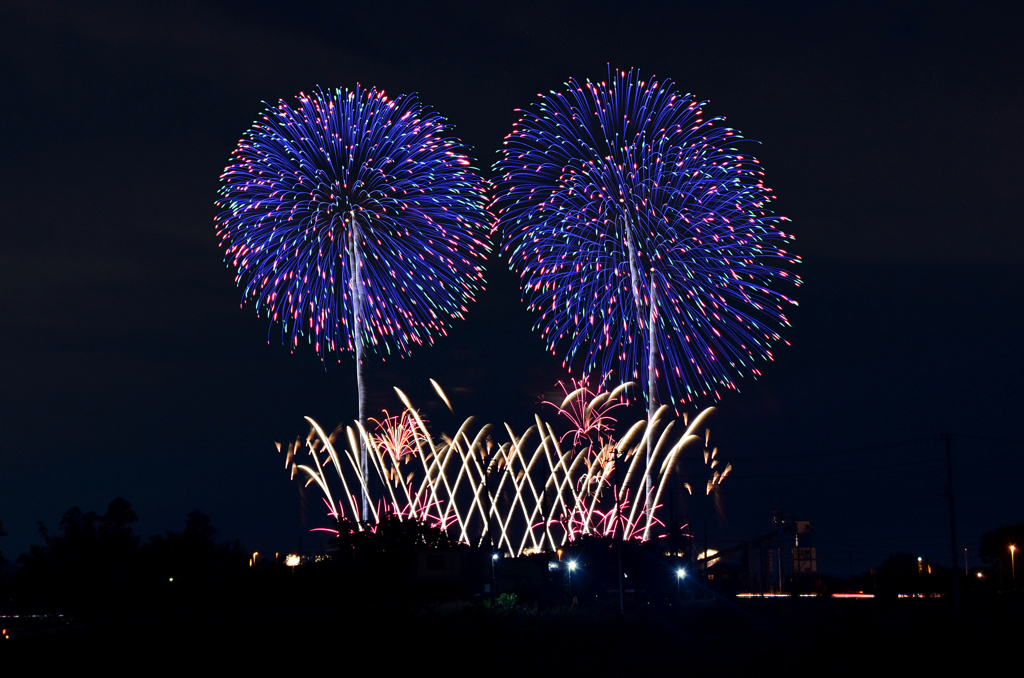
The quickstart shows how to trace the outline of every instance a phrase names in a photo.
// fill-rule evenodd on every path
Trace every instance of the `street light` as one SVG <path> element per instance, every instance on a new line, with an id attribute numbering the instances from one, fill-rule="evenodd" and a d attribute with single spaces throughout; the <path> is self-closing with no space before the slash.
<path id="1" fill-rule="evenodd" d="M 1015 564 L 1014 559 L 1015 549 L 1015 545 L 1011 544 L 1010 543 L 1009 548 L 1011 556 L 1011 573 L 1012 577 L 1013 589 L 1016 590 L 1015 577 Z"/>
<path id="2" fill-rule="evenodd" d="M 490 595 L 492 606 L 494 601 L 495 593 L 496 576 L 495 573 L 495 564 L 499 557 L 499 552 L 493 552 L 491 558 L 491 578 Z"/>
<path id="3" fill-rule="evenodd" d="M 572 596 L 572 577 L 573 573 L 577 568 L 577 561 L 574 559 L 566 562 L 567 582 L 567 590 L 569 595 Z M 573 597 L 573 603 L 575 603 L 575 597 Z"/>
<path id="4" fill-rule="evenodd" d="M 681 581 L 685 578 L 686 572 L 683 567 L 679 567 L 676 572 L 677 580 L 677 597 L 679 596 L 680 592 Z"/>

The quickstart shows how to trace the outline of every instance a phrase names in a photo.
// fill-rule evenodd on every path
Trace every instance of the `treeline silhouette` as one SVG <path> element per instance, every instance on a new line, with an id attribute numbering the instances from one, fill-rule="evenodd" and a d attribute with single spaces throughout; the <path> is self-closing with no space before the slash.
<path id="1" fill-rule="evenodd" d="M 209 516 L 197 509 L 186 515 L 182 529 L 142 538 L 132 530 L 139 519 L 128 500 L 118 497 L 101 513 L 73 507 L 65 512 L 55 530 L 39 525 L 41 542 L 11 562 L 0 560 L 0 614 L 13 639 L 8 645 L 0 637 L 0 653 L 14 649 L 29 656 L 49 646 L 99 657 L 114 647 L 131 646 L 133 651 L 174 645 L 191 653 L 214 646 L 265 650 L 273 647 L 277 657 L 289 644 L 330 643 L 351 629 L 388 626 L 404 615 L 414 614 L 441 600 L 470 599 L 490 571 L 489 553 L 453 543 L 444 531 L 411 521 L 386 518 L 368 530 L 344 521 L 336 525 L 339 535 L 329 540 L 328 557 L 307 557 L 299 567 L 288 567 L 283 554 L 253 560 L 238 542 L 220 541 Z M 417 578 L 418 559 L 425 551 L 450 553 L 437 580 Z M 358 641 L 378 647 L 381 639 L 372 636 Z M 482 561 L 471 566 L 459 566 L 473 558 Z"/>
<path id="2" fill-rule="evenodd" d="M 127 499 L 119 497 L 110 502 L 105 513 L 85 512 L 75 505 L 64 513 L 54 534 L 40 522 L 39 529 L 42 542 L 17 558 L 15 568 L 4 567 L 1 610 L 9 614 L 63 614 L 80 623 L 115 623 L 121 620 L 151 616 L 158 608 L 163 614 L 170 604 L 178 605 L 205 598 L 233 575 L 246 571 L 247 559 L 238 543 L 219 543 L 209 516 L 198 510 L 191 511 L 184 520 L 184 530 L 155 535 L 144 541 L 132 532 L 138 518 Z"/>
<path id="3" fill-rule="evenodd" d="M 392 517 L 368 529 L 340 521 L 327 558 L 309 558 L 298 568 L 272 557 L 254 563 L 238 542 L 220 541 L 209 517 L 197 509 L 186 516 L 182 529 L 140 539 L 132 530 L 138 519 L 128 500 L 116 498 L 103 514 L 69 508 L 52 534 L 40 524 L 41 543 L 9 564 L 0 558 L 0 615 L 13 640 L 0 639 L 0 665 L 137 667 L 239 669 L 419 669 L 446 665 L 466 670 L 488 667 L 502 674 L 540 663 L 550 671 L 645 673 L 685 665 L 698 672 L 769 675 L 881 666 L 939 670 L 953 658 L 986 666 L 1020 636 L 1022 601 L 1015 595 L 972 596 L 963 613 L 955 612 L 947 599 L 927 597 L 898 603 L 895 592 L 945 590 L 952 570 L 925 576 L 915 556 L 896 554 L 859 582 L 879 594 L 874 601 L 837 601 L 826 598 L 740 601 L 727 594 L 725 572 L 704 583 L 693 563 L 685 580 L 647 544 L 615 550 L 607 539 L 583 539 L 563 554 L 581 564 L 571 577 L 547 569 L 548 556 L 513 559 L 494 562 L 491 549 L 454 544 L 442 530 Z M 990 567 L 1003 567 L 1002 586 L 988 590 L 1008 592 L 1014 584 L 1006 543 L 1024 535 L 1024 525 L 1014 525 L 984 536 Z M 629 574 L 625 614 L 620 614 L 615 580 L 619 561 Z"/>

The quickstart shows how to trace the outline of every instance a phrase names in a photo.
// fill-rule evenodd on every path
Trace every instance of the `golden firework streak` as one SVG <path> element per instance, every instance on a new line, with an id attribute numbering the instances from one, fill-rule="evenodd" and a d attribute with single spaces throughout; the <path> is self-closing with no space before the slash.
<path id="1" fill-rule="evenodd" d="M 389 515 L 404 520 L 418 520 L 444 529 L 459 542 L 483 545 L 490 539 L 495 548 L 513 556 L 541 550 L 554 550 L 583 534 L 616 535 L 644 541 L 665 535 L 666 526 L 657 516 L 671 478 L 682 478 L 678 471 L 685 452 L 695 445 L 703 447 L 704 465 L 710 474 L 706 492 L 717 491 L 732 465 L 715 471 L 717 448 L 710 450 L 706 421 L 715 408 L 707 408 L 697 415 L 678 439 L 672 433 L 676 423 L 666 405 L 659 408 L 651 419 L 638 421 L 617 441 L 606 428 L 580 429 L 577 446 L 565 450 L 551 425 L 535 415 L 535 423 L 518 437 L 508 424 L 503 425 L 510 441 L 499 444 L 492 440 L 492 425 L 486 424 L 473 433 L 474 417 L 467 418 L 452 437 L 435 442 L 424 421 L 405 394 L 395 389 L 406 411 L 376 423 L 381 434 L 371 436 L 358 425 L 343 429 L 348 446 L 340 456 L 334 442 L 340 428 L 329 436 L 317 422 L 306 416 L 311 429 L 303 444 L 299 439 L 287 447 L 286 463 L 293 476 L 300 472 L 321 489 L 332 516 L 357 522 L 360 529 Z M 578 403 L 579 426 L 585 427 L 596 418 L 607 421 L 607 410 L 616 405 L 627 384 L 608 392 L 595 393 L 585 407 Z M 369 515 L 361 516 L 359 497 L 377 483 L 368 482 L 374 473 L 383 489 L 368 505 Z M 559 413 L 592 393 L 582 386 L 567 394 L 558 407 Z M 364 469 L 355 453 L 361 436 L 370 447 L 369 462 Z M 334 496 L 325 468 L 333 465 L 344 496 Z M 313 458 L 313 465 L 294 462 L 302 446 Z M 628 465 L 619 489 L 612 486 L 621 480 L 614 471 L 616 464 Z M 437 382 L 430 382 L 450 411 L 452 405 Z M 653 441 L 649 469 L 645 467 L 648 437 Z M 690 492 L 690 484 L 677 480 L 679 488 Z"/>

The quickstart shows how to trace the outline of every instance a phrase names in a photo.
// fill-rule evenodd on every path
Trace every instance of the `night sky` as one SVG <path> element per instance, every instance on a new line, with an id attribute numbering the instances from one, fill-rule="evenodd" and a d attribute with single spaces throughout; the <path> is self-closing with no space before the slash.
<path id="1" fill-rule="evenodd" d="M 0 546 L 9 559 L 38 542 L 37 520 L 55 531 L 61 514 L 73 505 L 102 513 L 116 495 L 128 499 L 140 517 L 137 535 L 180 529 L 194 507 L 209 513 L 221 536 L 263 553 L 319 545 L 306 530 L 325 523 L 318 499 L 303 504 L 273 444 L 305 433 L 304 414 L 330 425 L 356 418 L 353 356 L 324 364 L 307 344 L 291 355 L 274 328 L 242 299 L 213 232 L 218 178 L 235 144 L 267 103 L 321 87 L 375 86 L 393 95 L 412 92 L 452 123 L 486 177 L 519 108 L 571 78 L 602 80 L 610 65 L 673 81 L 760 145 L 755 149 L 803 263 L 792 328 L 757 382 L 746 379 L 719 404 L 711 438 L 735 470 L 723 486 L 726 523 L 710 520 L 711 542 L 724 547 L 769 531 L 773 509 L 813 523 L 820 568 L 843 576 L 876 566 L 892 553 L 906 551 L 950 563 L 943 433 L 952 433 L 959 540 L 974 566 L 980 533 L 1024 520 L 1019 481 L 1024 470 L 1024 331 L 1024 230 L 1018 206 L 1024 174 L 1024 70 L 1018 13 L 953 3 L 555 2 L 392 3 L 228 1 L 216 2 L 9 0 L 0 9 L 0 91 L 3 98 L 0 380 L 0 520 L 8 534 Z M 407 359 L 368 360 L 369 413 L 401 408 L 390 387 L 399 386 L 442 431 L 454 427 L 426 381 L 433 376 L 450 394 L 457 416 L 527 428 L 542 396 L 570 376 L 546 350 L 504 261 L 492 256 L 486 285 L 463 322 Z"/>

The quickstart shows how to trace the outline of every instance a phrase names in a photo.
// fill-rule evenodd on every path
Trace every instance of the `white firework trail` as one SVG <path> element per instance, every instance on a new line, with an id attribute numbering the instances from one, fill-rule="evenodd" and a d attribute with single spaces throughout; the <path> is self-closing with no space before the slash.
<path id="1" fill-rule="evenodd" d="M 403 392 L 395 390 L 405 409 L 398 415 L 372 420 L 376 430 L 359 433 L 359 425 L 340 427 L 328 435 L 317 422 L 306 416 L 311 428 L 307 436 L 288 445 L 285 462 L 293 478 L 298 475 L 320 488 L 331 517 L 352 521 L 362 528 L 389 516 L 404 520 L 415 520 L 446 531 L 456 541 L 478 545 L 488 544 L 511 556 L 557 548 L 584 535 L 615 536 L 643 541 L 665 536 L 670 529 L 661 518 L 663 494 L 678 489 L 691 490 L 678 473 L 685 452 L 695 447 L 703 452 L 705 464 L 712 473 L 706 493 L 717 493 L 732 465 L 718 471 L 717 448 L 710 450 L 706 420 L 715 408 L 702 410 L 677 437 L 676 419 L 669 419 L 670 408 L 662 406 L 650 420 L 639 420 L 617 441 L 614 436 L 614 419 L 608 412 L 621 405 L 625 385 L 610 391 L 593 392 L 581 383 L 560 404 L 550 403 L 575 428 L 561 437 L 541 418 L 519 436 L 505 423 L 508 442 L 495 443 L 490 423 L 476 429 L 474 417 L 465 420 L 454 435 L 435 441 L 426 423 Z M 363 516 L 360 497 L 370 487 L 382 487 Z M 367 467 L 361 467 L 357 453 L 360 436 L 367 441 L 370 451 Z M 450 410 L 452 405 L 433 379 L 432 384 Z M 652 442 L 649 468 L 645 468 L 648 437 Z M 572 447 L 563 450 L 563 441 L 572 436 Z M 339 454 L 339 440 L 348 444 Z M 308 454 L 313 463 L 299 463 Z"/>

